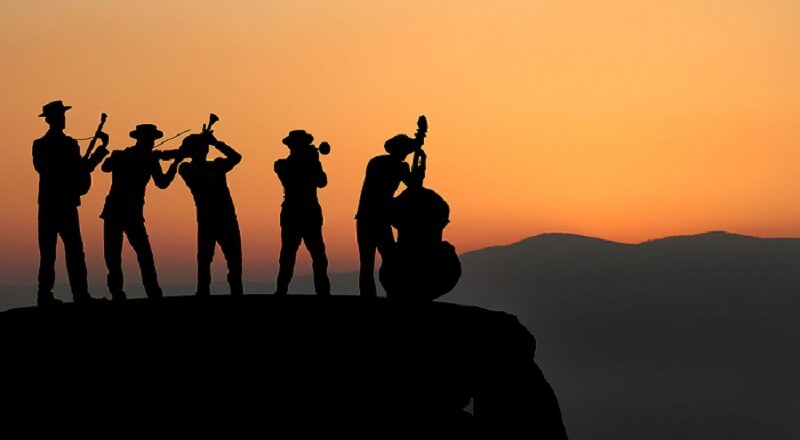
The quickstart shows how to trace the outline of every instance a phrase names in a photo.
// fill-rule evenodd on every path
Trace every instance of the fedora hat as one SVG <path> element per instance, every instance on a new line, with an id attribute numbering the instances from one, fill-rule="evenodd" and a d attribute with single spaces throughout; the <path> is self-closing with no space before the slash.
<path id="1" fill-rule="evenodd" d="M 310 145 L 314 139 L 312 135 L 303 130 L 292 130 L 282 141 L 282 143 L 289 147 L 295 146 Z"/>
<path id="2" fill-rule="evenodd" d="M 143 138 L 148 139 L 152 139 L 154 140 L 163 137 L 163 133 L 153 124 L 140 124 L 136 126 L 136 129 L 130 132 L 130 137 L 137 139 Z"/>
<path id="3" fill-rule="evenodd" d="M 404 134 L 400 134 L 391 138 L 385 142 L 384 147 L 387 152 L 391 154 L 395 153 L 404 154 L 408 154 L 414 151 L 417 146 L 417 141 L 414 139 Z"/>
<path id="4" fill-rule="evenodd" d="M 42 113 L 37 116 L 41 117 L 45 117 L 51 114 L 63 113 L 72 108 L 71 106 L 65 106 L 61 100 L 57 100 L 45 104 L 42 108 Z"/>

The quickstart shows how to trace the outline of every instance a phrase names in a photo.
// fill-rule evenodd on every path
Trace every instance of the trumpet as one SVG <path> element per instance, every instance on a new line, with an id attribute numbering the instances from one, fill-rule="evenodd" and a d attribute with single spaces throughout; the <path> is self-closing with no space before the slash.
<path id="1" fill-rule="evenodd" d="M 322 155 L 326 155 L 330 154 L 331 150 L 330 144 L 326 141 L 324 141 L 320 143 L 320 144 L 317 148 L 318 152 Z"/>
<path id="2" fill-rule="evenodd" d="M 155 150 L 160 160 L 172 160 L 183 156 L 183 151 L 179 148 L 175 149 L 169 150 Z M 214 124 L 219 121 L 219 117 L 215 113 L 210 113 L 208 123 L 203 125 L 201 131 L 204 134 L 210 132 Z M 157 147 L 190 131 L 191 130 L 185 130 L 163 141 L 156 145 Z"/>
<path id="3" fill-rule="evenodd" d="M 211 131 L 213 124 L 219 121 L 219 117 L 215 114 L 210 112 L 208 124 L 204 124 L 203 126 L 203 130 L 201 131 L 206 132 Z"/>

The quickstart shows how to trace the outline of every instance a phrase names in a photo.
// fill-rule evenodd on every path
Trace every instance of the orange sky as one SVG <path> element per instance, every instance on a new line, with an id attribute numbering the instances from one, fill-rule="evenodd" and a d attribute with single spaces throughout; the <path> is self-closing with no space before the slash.
<path id="1" fill-rule="evenodd" d="M 3 283 L 34 283 L 38 256 L 36 249 L 36 181 L 30 154 L 31 141 L 47 129 L 38 115 L 42 104 L 58 98 L 75 107 L 68 113 L 67 132 L 76 137 L 91 136 L 101 111 L 108 113 L 112 149 L 131 145 L 128 133 L 137 123 L 154 122 L 169 135 L 188 128 L 197 130 L 212 111 L 221 117 L 215 134 L 244 154 L 244 162 L 229 176 L 243 234 L 246 280 L 273 280 L 278 252 L 281 188 L 271 163 L 287 152 L 279 141 L 290 129 L 303 128 L 332 144 L 334 153 L 323 159 L 331 184 L 320 193 L 326 220 L 325 233 L 334 272 L 354 269 L 357 263 L 353 216 L 367 159 L 382 152 L 383 141 L 397 133 L 414 133 L 416 117 L 424 112 L 430 120 L 428 183 L 451 203 L 452 217 L 445 236 L 461 251 L 508 242 L 547 231 L 572 232 L 631 242 L 667 235 L 719 229 L 764 236 L 799 236 L 800 224 L 800 4 L 796 1 L 691 0 L 525 1 L 203 1 L 2 1 L 0 48 L 3 104 L 0 113 L 6 164 L 0 179 L 4 207 L 0 276 Z M 178 179 L 166 192 L 150 186 L 145 213 L 158 265 L 166 281 L 194 281 L 194 209 L 188 188 Z M 80 211 L 91 280 L 104 280 L 100 211 L 110 183 L 109 176 L 98 172 Z M 139 280 L 132 253 L 125 249 L 128 280 Z M 308 261 L 302 249 L 297 272 L 308 273 Z M 59 280 L 63 280 L 63 258 L 58 257 Z"/>

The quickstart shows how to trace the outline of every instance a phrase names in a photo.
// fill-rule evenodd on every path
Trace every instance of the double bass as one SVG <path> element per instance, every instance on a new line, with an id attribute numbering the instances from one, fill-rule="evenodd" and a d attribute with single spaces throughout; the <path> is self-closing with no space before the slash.
<path id="1" fill-rule="evenodd" d="M 384 259 L 379 272 L 379 277 L 388 298 L 409 301 L 431 301 L 451 291 L 457 283 L 461 275 L 461 265 L 454 246 L 443 239 L 443 231 L 449 222 L 449 206 L 445 200 L 433 190 L 423 186 L 426 168 L 426 154 L 421 150 L 427 131 L 427 121 L 424 116 L 420 116 L 415 138 L 419 147 L 415 150 L 411 169 L 412 179 L 407 189 L 394 199 L 390 215 L 392 225 L 397 231 L 397 242 L 393 244 Z"/>

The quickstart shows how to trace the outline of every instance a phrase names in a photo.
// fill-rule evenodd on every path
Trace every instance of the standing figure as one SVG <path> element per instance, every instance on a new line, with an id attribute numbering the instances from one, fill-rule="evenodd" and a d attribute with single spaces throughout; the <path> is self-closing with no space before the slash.
<path id="1" fill-rule="evenodd" d="M 401 182 L 410 185 L 413 180 L 419 180 L 418 176 L 413 175 L 405 160 L 410 153 L 419 150 L 424 138 L 424 134 L 413 138 L 403 134 L 397 135 L 386 141 L 384 147 L 388 154 L 374 157 L 368 163 L 360 197 L 356 218 L 357 239 L 360 259 L 359 287 L 361 296 L 373 298 L 377 296 L 374 275 L 375 253 L 377 249 L 383 259 L 385 259 L 389 250 L 394 243 L 390 214 L 394 196 Z M 419 123 L 428 124 L 422 115 Z"/>
<path id="2" fill-rule="evenodd" d="M 65 112 L 71 108 L 59 100 L 44 105 L 41 115 L 49 126 L 47 133 L 33 142 L 32 151 L 34 169 L 39 173 L 38 216 L 38 239 L 40 255 L 37 302 L 41 306 L 50 306 L 61 302 L 53 297 L 57 237 L 60 236 L 63 243 L 69 281 L 74 302 L 85 303 L 93 300 L 88 291 L 85 257 L 79 222 L 78 208 L 81 196 L 87 193 L 90 185 L 90 174 L 108 153 L 106 148 L 107 136 L 98 130 L 95 139 L 100 138 L 103 142 L 93 154 L 82 157 L 77 141 L 64 133 L 66 123 Z"/>
<path id="3" fill-rule="evenodd" d="M 104 257 L 108 269 L 107 284 L 113 300 L 126 300 L 126 295 L 123 289 L 123 276 L 121 260 L 123 232 L 136 253 L 146 294 L 150 298 L 162 298 L 163 293 L 158 283 L 152 250 L 145 226 L 143 214 L 145 191 L 151 176 L 157 188 L 166 189 L 175 177 L 180 160 L 176 159 L 164 174 L 159 161 L 160 153 L 153 151 L 155 141 L 164 135 L 154 124 L 139 124 L 129 135 L 137 141 L 134 146 L 112 153 L 102 166 L 102 171 L 112 174 L 112 184 L 100 217 L 104 220 Z"/>
<path id="4" fill-rule="evenodd" d="M 284 188 L 284 200 L 281 206 L 280 220 L 281 230 L 281 248 L 279 260 L 280 267 L 277 279 L 276 295 L 285 295 L 288 291 L 288 286 L 292 278 L 297 252 L 302 240 L 311 255 L 315 288 L 316 294 L 324 296 L 330 295 L 330 284 L 327 272 L 328 261 L 326 255 L 322 233 L 323 215 L 317 196 L 317 189 L 327 186 L 327 177 L 322 167 L 319 157 L 319 150 L 312 144 L 313 136 L 303 130 L 293 130 L 282 142 L 289 148 L 290 152 L 287 158 L 277 160 L 273 167 Z M 319 148 L 324 151 L 323 146 L 328 144 L 322 143 Z"/>
<path id="5" fill-rule="evenodd" d="M 191 134 L 184 139 L 180 148 L 181 153 L 190 158 L 190 162 L 181 164 L 178 171 L 191 191 L 196 205 L 198 229 L 197 238 L 197 257 L 198 269 L 197 296 L 210 296 L 211 266 L 217 242 L 219 244 L 227 263 L 228 271 L 227 279 L 232 295 L 239 296 L 243 294 L 241 236 L 233 201 L 227 183 L 226 175 L 241 161 L 242 156 L 231 147 L 215 138 L 209 124 L 201 134 Z M 213 146 L 224 156 L 211 161 L 207 160 L 209 146 Z"/>

